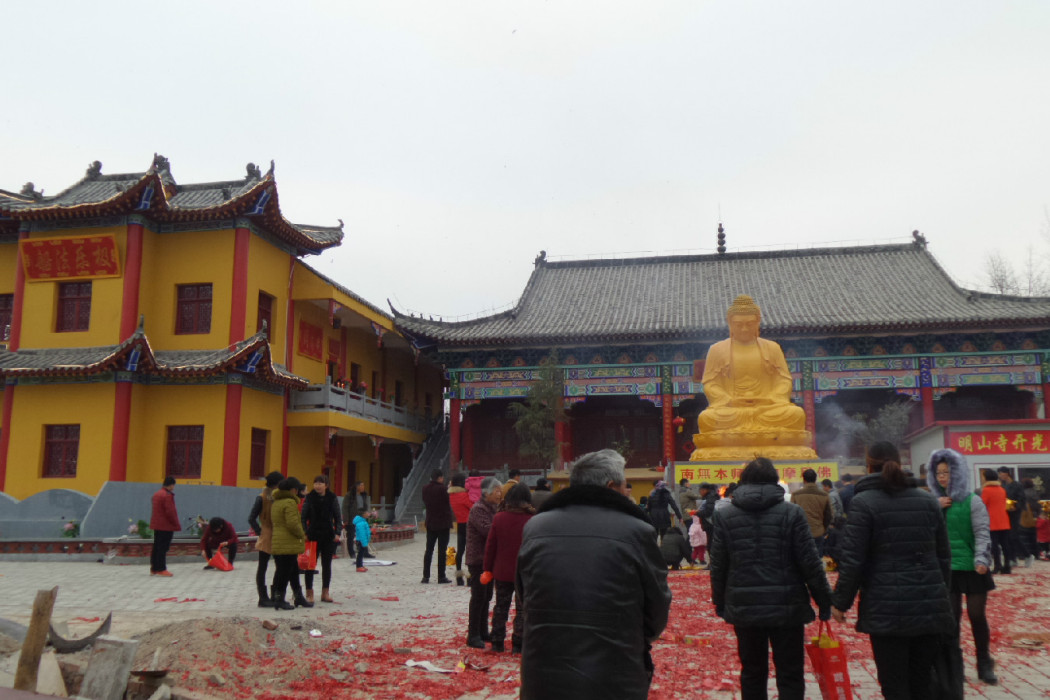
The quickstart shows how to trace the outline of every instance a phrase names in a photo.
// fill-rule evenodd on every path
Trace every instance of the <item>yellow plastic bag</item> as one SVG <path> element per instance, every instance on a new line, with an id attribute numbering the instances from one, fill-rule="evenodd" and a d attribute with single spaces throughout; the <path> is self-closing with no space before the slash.
<path id="1" fill-rule="evenodd" d="M 446 553 L 446 565 L 448 566 L 455 565 L 456 555 L 456 551 L 455 547 L 449 546 Z"/>

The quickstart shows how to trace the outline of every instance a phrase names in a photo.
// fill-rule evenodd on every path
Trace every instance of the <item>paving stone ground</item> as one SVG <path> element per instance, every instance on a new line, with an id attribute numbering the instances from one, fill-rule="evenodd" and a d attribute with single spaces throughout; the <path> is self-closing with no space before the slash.
<path id="1" fill-rule="evenodd" d="M 309 619 L 346 621 L 348 636 L 365 631 L 378 635 L 428 634 L 450 639 L 461 635 L 468 599 L 467 589 L 452 585 L 420 584 L 423 543 L 420 537 L 408 543 L 384 546 L 379 555 L 399 562 L 393 567 L 372 567 L 366 575 L 354 572 L 352 560 L 339 559 L 334 562 L 333 594 L 339 604 L 278 613 L 257 608 L 254 586 L 255 561 L 240 562 L 233 572 L 202 571 L 203 562 L 169 564 L 173 578 L 150 576 L 147 564 L 135 565 L 65 562 L 24 563 L 0 561 L 0 617 L 27 624 L 36 590 L 60 586 L 53 618 L 68 621 L 73 634 L 90 631 L 96 623 L 78 623 L 74 618 L 105 617 L 111 610 L 114 614 L 112 634 L 129 637 L 174 621 L 222 616 L 247 616 L 309 623 Z M 967 696 L 997 700 L 1003 698 L 1033 699 L 1050 697 L 1050 658 L 1045 650 L 1031 651 L 1012 647 L 1010 635 L 1002 634 L 992 641 L 1001 681 L 997 687 L 978 683 L 972 658 L 966 658 Z M 1001 603 L 1023 607 L 1013 614 L 1045 619 L 1050 615 L 1050 562 L 1037 562 L 1031 569 L 1017 569 L 1016 575 L 996 578 L 1000 589 L 993 593 L 988 607 L 990 617 L 997 615 Z M 859 700 L 881 697 L 866 636 L 854 633 L 850 666 L 855 696 Z M 737 692 L 686 687 L 664 694 L 668 697 L 705 697 L 725 700 L 739 696 Z M 502 700 L 512 698 L 495 680 L 490 689 L 459 696 L 465 700 Z M 821 694 L 810 676 L 807 685 L 807 699 L 818 700 Z M 675 606 L 671 615 L 689 615 L 695 612 Z M 731 630 L 727 625 L 725 643 L 734 643 Z M 770 679 L 770 698 L 776 698 L 775 683 Z M 164 598 L 193 599 L 186 602 L 159 601 Z M 697 661 L 704 667 L 704 652 L 699 650 Z M 334 609 L 347 617 L 331 618 Z M 396 596 L 397 602 L 379 600 Z"/>

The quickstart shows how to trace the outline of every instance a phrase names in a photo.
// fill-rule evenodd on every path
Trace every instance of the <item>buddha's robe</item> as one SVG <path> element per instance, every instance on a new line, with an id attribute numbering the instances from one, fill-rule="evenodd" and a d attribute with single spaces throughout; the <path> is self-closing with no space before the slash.
<path id="1" fill-rule="evenodd" d="M 706 359 L 702 381 L 709 406 L 699 415 L 698 424 L 701 432 L 762 430 L 805 430 L 805 411 L 791 402 L 792 378 L 782 351 L 778 343 L 758 337 L 753 343 L 741 343 L 728 339 L 718 342 L 710 348 Z"/>

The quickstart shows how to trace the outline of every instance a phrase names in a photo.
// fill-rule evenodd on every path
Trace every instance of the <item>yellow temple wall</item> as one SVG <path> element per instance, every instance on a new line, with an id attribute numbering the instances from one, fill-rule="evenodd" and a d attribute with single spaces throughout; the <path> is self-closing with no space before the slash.
<path id="1" fill-rule="evenodd" d="M 250 478 L 251 435 L 253 427 L 269 431 L 266 455 L 266 466 L 263 471 L 264 475 L 272 471 L 280 471 L 281 463 L 284 403 L 283 396 L 244 387 L 242 391 L 241 416 L 239 432 L 237 486 L 246 487 L 260 485 L 260 480 Z"/>
<path id="2" fill-rule="evenodd" d="M 18 386 L 13 401 L 8 458 L 8 471 L 4 492 L 19 500 L 41 491 L 54 488 L 67 488 L 94 495 L 108 478 L 113 423 L 114 385 L 110 383 L 80 383 L 76 384 Z M 46 425 L 80 424 L 80 433 L 76 477 L 43 477 L 44 445 L 44 429 Z"/>
<path id="3" fill-rule="evenodd" d="M 15 290 L 15 273 L 17 261 L 17 255 L 18 247 L 16 242 L 13 241 L 9 243 L 0 243 L 0 294 L 13 294 Z"/>
<path id="4" fill-rule="evenodd" d="M 256 332 L 258 325 L 258 300 L 260 291 L 274 297 L 271 317 L 274 324 L 268 330 L 268 338 L 270 342 L 273 361 L 286 366 L 286 345 L 289 269 L 290 255 L 256 235 L 252 235 L 250 239 L 248 267 L 245 324 L 241 337 L 249 337 Z"/>
<path id="5" fill-rule="evenodd" d="M 110 345 L 118 343 L 121 303 L 123 295 L 123 277 L 92 279 L 90 323 L 88 330 L 81 332 L 55 332 L 59 282 L 25 280 L 20 347 L 24 349 L 34 348 L 87 347 Z M 51 231 L 31 235 L 29 240 L 44 238 L 74 238 L 89 235 L 109 234 L 114 235 L 121 258 L 120 262 L 122 275 L 126 264 L 126 227 L 121 226 L 61 230 L 61 234 Z M 14 266 L 12 266 L 11 284 L 13 285 Z"/>

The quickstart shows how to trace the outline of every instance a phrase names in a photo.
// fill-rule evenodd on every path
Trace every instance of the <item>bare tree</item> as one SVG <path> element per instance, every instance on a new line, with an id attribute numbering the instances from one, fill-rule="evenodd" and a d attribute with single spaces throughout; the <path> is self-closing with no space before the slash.
<path id="1" fill-rule="evenodd" d="M 1020 288 L 1017 274 L 1009 260 L 1005 258 L 1001 252 L 989 253 L 985 260 L 984 270 L 986 286 L 994 293 L 1003 294 L 1018 294 Z"/>

